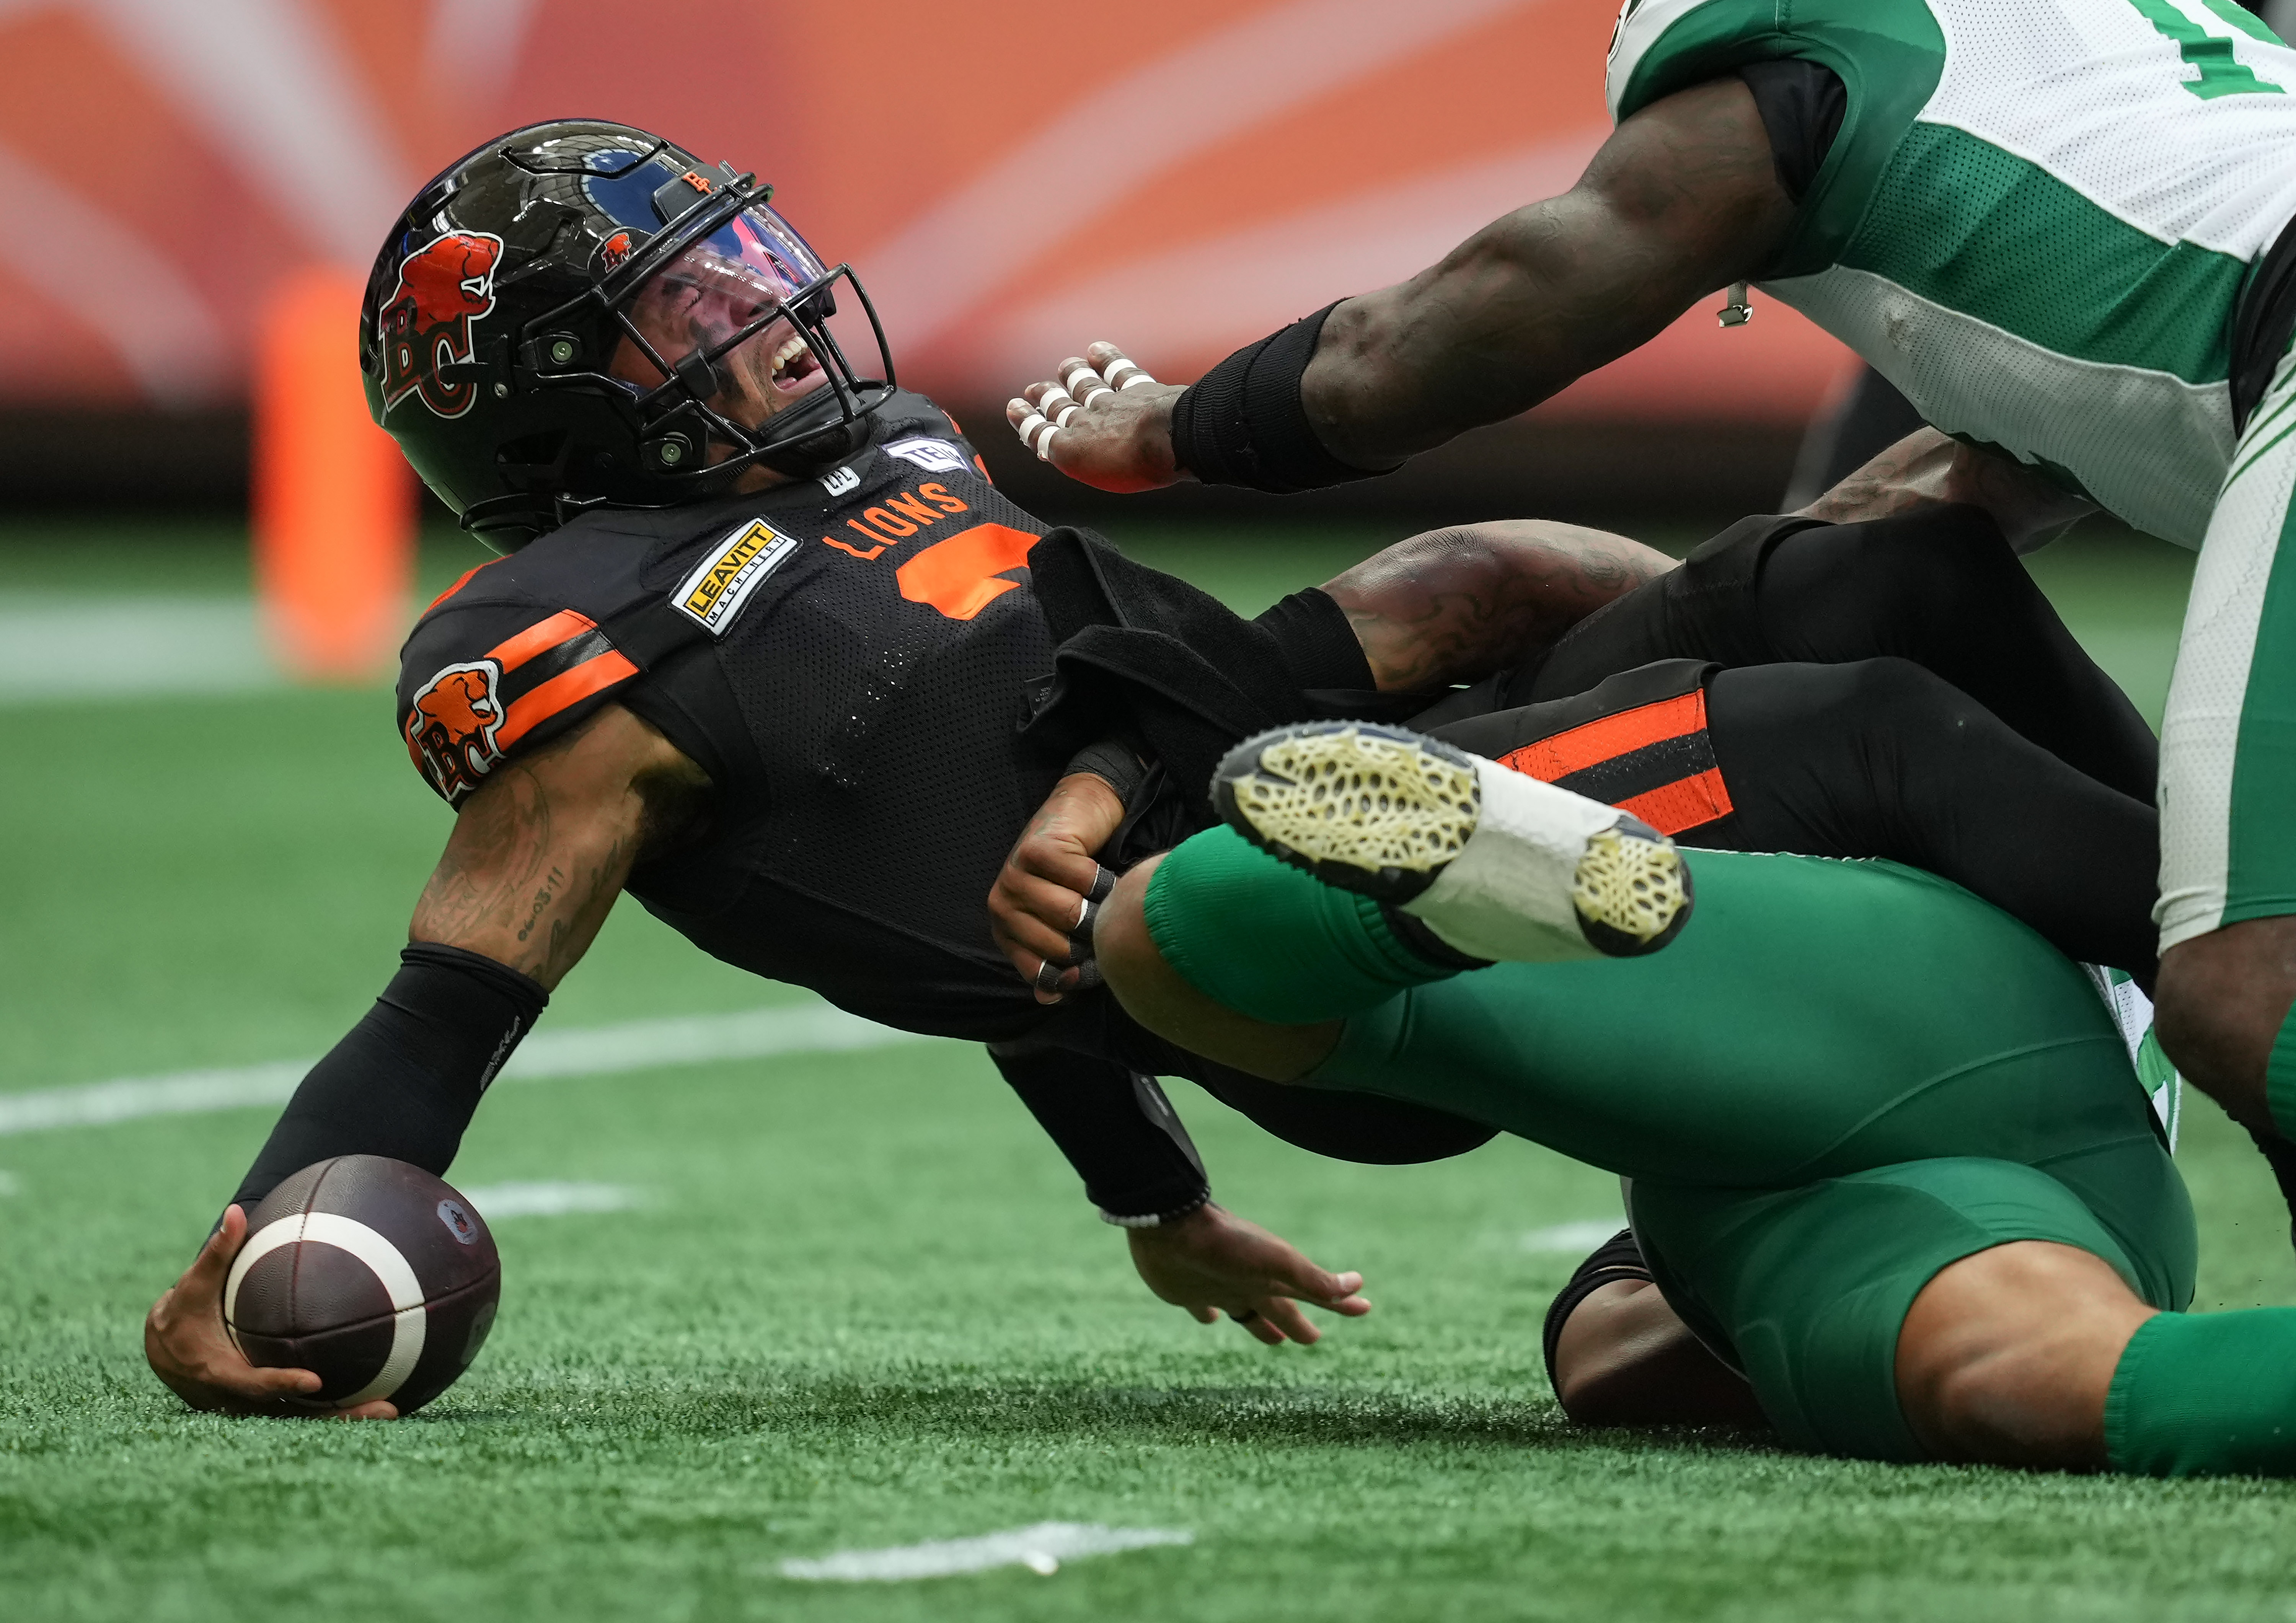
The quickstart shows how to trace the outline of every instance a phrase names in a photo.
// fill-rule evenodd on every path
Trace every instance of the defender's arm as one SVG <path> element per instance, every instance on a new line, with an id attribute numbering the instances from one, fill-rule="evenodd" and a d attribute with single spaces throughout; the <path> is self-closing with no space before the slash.
<path id="1" fill-rule="evenodd" d="M 675 840 L 693 817 L 709 784 L 699 768 L 651 727 L 620 706 L 610 706 L 562 740 L 501 766 L 462 807 L 445 853 L 415 910 L 401 971 L 368 1015 L 306 1077 L 198 1260 L 152 1307 L 144 1329 L 147 1357 L 158 1377 L 195 1407 L 244 1412 L 308 1412 L 316 1375 L 251 1367 L 224 1332 L 220 1291 L 245 1233 L 245 1213 L 283 1177 L 316 1161 L 348 1152 L 388 1155 L 444 1174 L 484 1090 L 560 981 L 594 939 L 635 861 L 648 848 Z M 389 1404 L 371 1404 L 354 1414 L 390 1415 Z"/>
<path id="2" fill-rule="evenodd" d="M 1772 143 L 1747 85 L 1732 75 L 1668 96 L 1622 121 L 1570 192 L 1499 218 L 1408 282 L 1342 301 L 1324 318 L 1319 334 L 1289 329 L 1215 367 L 1175 426 L 1180 388 L 1147 384 L 1095 394 L 1074 414 L 1056 399 L 1057 427 L 1031 414 L 1059 385 L 1033 383 L 1007 415 L 1038 455 L 1076 480 L 1116 492 L 1152 488 L 1192 478 L 1283 490 L 1388 470 L 1470 428 L 1515 415 L 1652 338 L 1698 298 L 1761 271 L 1784 242 L 1796 206 L 1776 174 Z M 1103 369 L 1122 357 L 1112 346 L 1095 345 L 1089 358 Z"/>

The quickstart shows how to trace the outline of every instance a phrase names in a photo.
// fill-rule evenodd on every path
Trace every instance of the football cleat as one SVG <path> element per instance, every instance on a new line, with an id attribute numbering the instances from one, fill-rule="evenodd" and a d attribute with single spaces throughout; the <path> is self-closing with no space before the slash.
<path id="1" fill-rule="evenodd" d="M 1673 843 L 1632 816 L 1403 728 L 1357 722 L 1313 722 L 1277 728 L 1244 742 L 1225 758 L 1214 775 L 1213 802 L 1225 821 L 1256 845 L 1331 885 L 1368 896 L 1417 918 L 1456 951 L 1485 959 L 1533 962 L 1649 954 L 1667 945 L 1685 926 L 1693 904 L 1690 873 Z"/>

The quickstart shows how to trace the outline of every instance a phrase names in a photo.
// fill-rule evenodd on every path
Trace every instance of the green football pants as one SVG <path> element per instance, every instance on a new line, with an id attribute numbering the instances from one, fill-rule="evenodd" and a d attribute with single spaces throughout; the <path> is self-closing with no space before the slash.
<path id="1" fill-rule="evenodd" d="M 2196 1243 L 2188 1199 L 2112 1020 L 2085 975 L 2023 925 L 1942 880 L 1891 864 L 1719 852 L 1693 857 L 1698 911 L 1676 943 L 1645 959 L 1505 965 L 1447 977 L 1396 940 L 1375 906 L 1278 864 L 1226 830 L 1214 830 L 1168 856 L 1149 888 L 1148 927 L 1169 963 L 1198 989 L 1242 1012 L 1291 1024 L 1344 1018 L 1341 1044 L 1308 1082 L 1407 1098 L 1500 1127 L 1630 1179 L 1632 1220 L 1669 1300 L 1705 1340 L 1744 1370 L 1780 1431 L 1801 1446 L 1884 1459 L 1915 1456 L 1893 1393 L 1895 1338 L 1915 1293 L 1952 1261 L 2009 1240 L 2056 1240 L 2100 1255 L 2150 1304 L 2180 1310 L 2191 1296 Z"/>

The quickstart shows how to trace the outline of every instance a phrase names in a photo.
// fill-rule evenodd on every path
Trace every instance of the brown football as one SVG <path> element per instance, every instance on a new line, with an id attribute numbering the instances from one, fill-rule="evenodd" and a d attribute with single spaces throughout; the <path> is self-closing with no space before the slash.
<path id="1" fill-rule="evenodd" d="M 228 1273 L 223 1303 L 226 1328 L 249 1361 L 258 1365 L 310 1369 L 323 1379 L 319 1399 L 340 1407 L 386 1398 L 404 1415 L 430 1401 L 455 1381 L 476 1357 L 496 1316 L 501 1270 L 495 1243 L 477 1211 L 444 1181 L 415 1166 L 382 1157 L 353 1154 L 317 1163 L 287 1178 L 249 1215 L 248 1238 Z"/>

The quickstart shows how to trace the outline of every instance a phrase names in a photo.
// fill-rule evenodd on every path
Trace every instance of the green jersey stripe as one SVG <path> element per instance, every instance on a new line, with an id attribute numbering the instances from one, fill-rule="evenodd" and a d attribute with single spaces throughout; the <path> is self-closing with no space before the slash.
<path id="1" fill-rule="evenodd" d="M 1899 143 L 1840 264 L 1870 271 L 1930 299 L 2078 360 L 2163 372 L 2194 385 L 2222 381 L 2229 373 L 2227 314 L 2248 267 L 2242 259 L 2185 242 L 2165 242 L 2117 217 L 2037 165 L 1954 127 L 1916 123 Z M 2082 291 L 2069 298 L 2062 270 L 2070 257 L 2082 266 Z"/>

